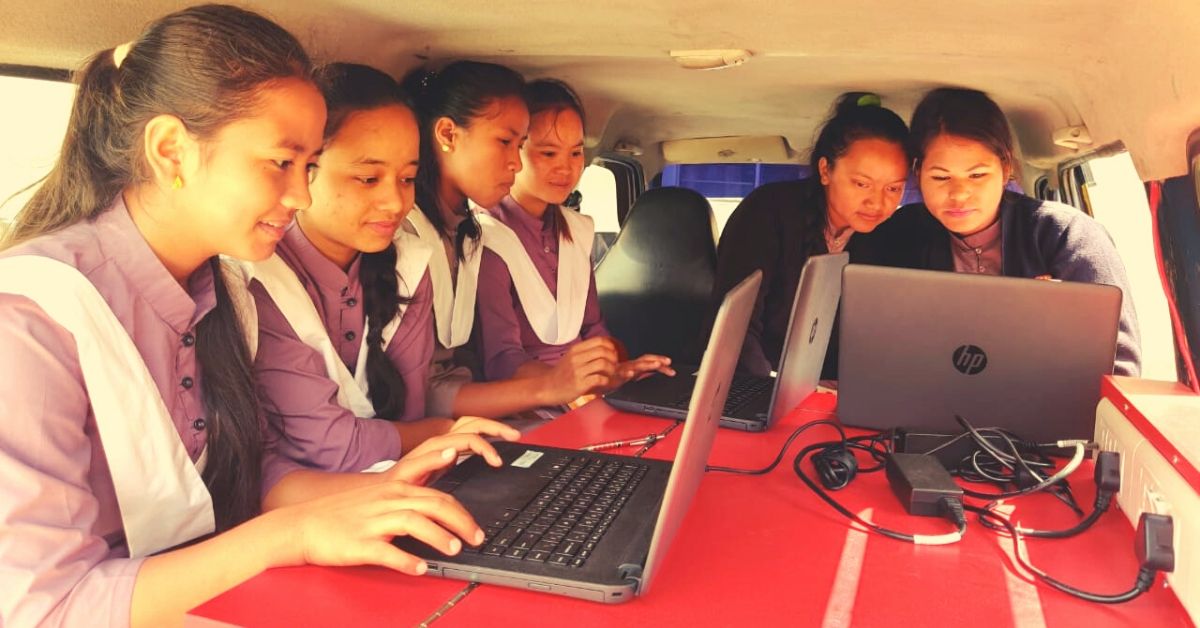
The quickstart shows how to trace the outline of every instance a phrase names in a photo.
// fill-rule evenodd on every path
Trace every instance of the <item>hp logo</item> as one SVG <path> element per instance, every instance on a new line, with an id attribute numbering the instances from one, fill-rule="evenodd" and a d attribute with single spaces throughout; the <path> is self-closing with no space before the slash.
<path id="1" fill-rule="evenodd" d="M 953 354 L 953 363 L 956 370 L 966 375 L 974 375 L 980 373 L 986 368 L 988 361 L 987 355 L 980 347 L 972 345 L 964 345 L 958 347 Z"/>
<path id="2" fill-rule="evenodd" d="M 812 344 L 814 340 L 817 333 L 819 320 L 818 318 L 814 318 L 808 339 L 808 343 Z"/>

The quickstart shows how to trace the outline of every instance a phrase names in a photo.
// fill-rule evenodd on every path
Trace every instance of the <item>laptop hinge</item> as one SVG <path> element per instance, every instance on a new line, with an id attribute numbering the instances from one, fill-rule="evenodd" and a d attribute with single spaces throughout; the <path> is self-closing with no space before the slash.
<path id="1" fill-rule="evenodd" d="M 620 566 L 618 569 L 620 579 L 629 582 L 633 585 L 635 592 L 640 592 L 642 580 L 643 567 L 640 565 L 626 563 Z"/>

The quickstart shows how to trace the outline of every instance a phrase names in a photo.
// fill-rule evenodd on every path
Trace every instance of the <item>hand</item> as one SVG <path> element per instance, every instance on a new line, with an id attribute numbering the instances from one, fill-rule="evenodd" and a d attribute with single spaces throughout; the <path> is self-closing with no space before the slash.
<path id="1" fill-rule="evenodd" d="M 520 435 L 519 431 L 500 422 L 484 418 L 467 416 L 459 419 L 453 423 L 447 433 L 427 439 L 400 459 L 397 464 L 387 472 L 392 480 L 399 480 L 422 485 L 426 484 L 448 469 L 451 465 L 437 465 L 430 468 L 426 463 L 428 454 L 444 450 L 453 450 L 456 456 L 463 453 L 474 453 L 482 456 L 489 465 L 496 467 L 502 466 L 502 461 L 495 449 L 483 436 L 488 436 L 501 438 L 507 441 L 519 440 Z"/>
<path id="2" fill-rule="evenodd" d="M 296 564 L 339 566 L 370 564 L 383 566 L 411 575 L 423 575 L 427 568 L 424 560 L 400 550 L 390 543 L 394 536 L 410 536 L 448 555 L 454 555 L 461 551 L 463 540 L 475 546 L 483 542 L 484 533 L 461 504 L 451 496 L 435 490 L 398 481 L 389 481 L 347 491 L 275 511 L 266 515 L 285 516 L 282 524 L 295 538 L 292 546 L 298 548 Z M 447 449 L 439 452 L 432 452 L 408 462 L 431 468 L 452 463 L 455 457 L 454 450 Z"/>
<path id="3" fill-rule="evenodd" d="M 627 382 L 636 379 L 641 379 L 655 372 L 670 376 L 676 375 L 676 371 L 670 367 L 671 361 L 669 357 L 651 354 L 645 354 L 633 360 L 622 362 L 616 367 L 616 376 L 613 381 L 613 389 L 617 388 Z"/>
<path id="4" fill-rule="evenodd" d="M 616 345 L 610 338 L 596 337 L 579 342 L 570 347 L 565 355 L 543 376 L 549 404 L 566 404 L 585 394 L 598 390 L 607 390 L 616 372 L 618 361 L 618 350 Z"/>

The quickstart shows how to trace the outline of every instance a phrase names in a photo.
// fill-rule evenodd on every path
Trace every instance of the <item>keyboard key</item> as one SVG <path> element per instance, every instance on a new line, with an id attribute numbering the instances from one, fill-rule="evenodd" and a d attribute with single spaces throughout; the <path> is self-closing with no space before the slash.
<path id="1" fill-rule="evenodd" d="M 512 559 L 523 559 L 525 556 L 528 550 L 524 549 L 509 549 L 504 555 L 504 557 Z"/>
<path id="2" fill-rule="evenodd" d="M 541 540 L 534 545 L 532 549 L 536 551 L 540 551 L 553 552 L 557 547 L 560 541 L 545 540 Z"/>
<path id="3" fill-rule="evenodd" d="M 589 536 L 588 532 L 584 531 L 577 530 L 573 531 L 566 536 L 566 540 L 568 541 L 585 542 Z"/>
<path id="4" fill-rule="evenodd" d="M 582 557 L 577 557 L 571 561 L 570 566 L 576 568 L 582 567 L 586 559 Z"/>
<path id="5" fill-rule="evenodd" d="M 505 548 L 501 546 L 493 544 L 487 547 L 483 552 L 484 555 L 498 556 L 504 553 Z"/>
<path id="6" fill-rule="evenodd" d="M 552 554 L 547 561 L 548 564 L 551 564 L 565 566 L 569 564 L 571 560 L 572 561 L 574 557 L 562 554 Z"/>
<path id="7" fill-rule="evenodd" d="M 526 532 L 516 541 L 510 546 L 515 549 L 527 550 L 533 548 L 540 538 L 540 535 Z"/>
<path id="8" fill-rule="evenodd" d="M 563 542 L 557 549 L 556 553 L 570 556 L 574 556 L 582 546 L 582 543 L 578 541 L 572 541 L 568 540 Z"/>
<path id="9" fill-rule="evenodd" d="M 550 551 L 532 550 L 525 555 L 525 560 L 539 562 L 545 562 L 550 555 Z"/>

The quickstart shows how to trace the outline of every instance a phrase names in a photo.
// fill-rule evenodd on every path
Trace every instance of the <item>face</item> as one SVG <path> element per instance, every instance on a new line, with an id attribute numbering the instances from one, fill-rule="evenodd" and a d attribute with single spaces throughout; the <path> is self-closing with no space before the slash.
<path id="1" fill-rule="evenodd" d="M 391 105 L 349 114 L 334 136 L 328 140 L 319 160 L 319 168 L 311 186 L 313 202 L 299 217 L 301 228 L 318 249 L 333 261 L 345 268 L 359 252 L 379 252 L 390 244 L 400 223 L 413 207 L 419 156 L 419 132 L 415 117 L 408 107 Z"/>
<path id="2" fill-rule="evenodd" d="M 528 132 L 529 114 L 524 101 L 514 96 L 493 101 L 466 126 L 454 125 L 449 132 L 449 137 L 438 137 L 450 150 L 444 151 L 439 147 L 434 147 L 441 161 L 443 178 L 461 193 L 481 207 L 494 207 L 511 189 L 517 172 L 521 171 L 520 146 Z"/>
<path id="3" fill-rule="evenodd" d="M 920 187 L 926 205 L 934 216 L 951 232 L 965 236 L 979 232 L 995 222 L 1003 192 L 1011 171 L 991 149 L 976 140 L 944 134 L 936 137 L 928 144 L 919 172 Z"/>
<path id="4" fill-rule="evenodd" d="M 521 150 L 523 168 L 517 176 L 512 192 L 514 197 L 524 205 L 528 200 L 540 205 L 561 204 L 575 188 L 580 179 L 584 165 L 584 153 L 583 148 L 584 134 L 583 123 L 578 113 L 571 109 L 541 111 L 532 118 L 528 138 Z"/>
<path id="5" fill-rule="evenodd" d="M 894 213 L 900 203 L 908 172 L 907 156 L 901 145 L 882 139 L 868 138 L 855 141 L 832 165 L 822 157 L 818 165 L 821 182 L 826 188 L 830 224 L 838 230 L 848 227 L 857 232 L 870 232 Z"/>
<path id="6" fill-rule="evenodd" d="M 296 79 L 286 79 L 264 89 L 255 115 L 229 123 L 201 147 L 204 156 L 182 174 L 185 184 L 179 191 L 181 211 L 185 213 L 194 242 L 214 254 L 219 253 L 246 260 L 263 260 L 271 255 L 296 211 L 309 206 L 309 172 L 315 166 L 325 120 L 325 103 L 319 91 L 309 83 Z"/>

